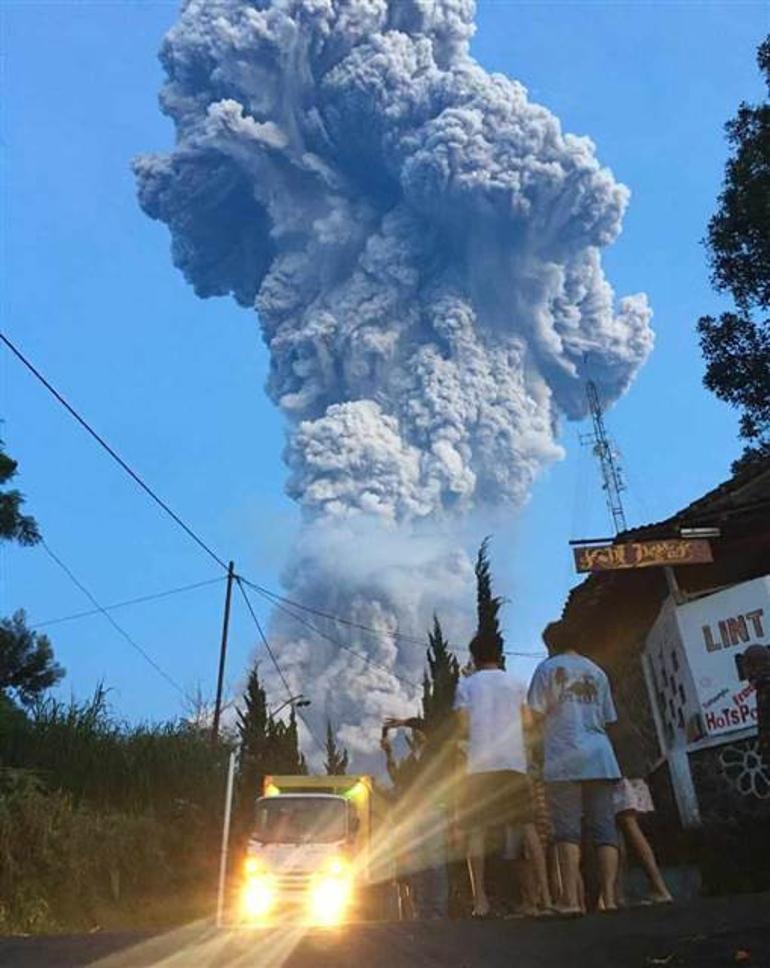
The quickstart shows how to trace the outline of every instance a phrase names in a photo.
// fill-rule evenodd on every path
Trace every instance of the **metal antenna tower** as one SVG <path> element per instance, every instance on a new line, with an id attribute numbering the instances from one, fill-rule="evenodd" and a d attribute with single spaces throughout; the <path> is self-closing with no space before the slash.
<path id="1" fill-rule="evenodd" d="M 597 388 L 594 382 L 590 379 L 585 387 L 593 424 L 593 433 L 580 435 L 581 442 L 591 445 L 593 452 L 599 461 L 602 478 L 602 487 L 605 493 L 606 501 L 616 534 L 628 530 L 621 494 L 626 488 L 619 462 L 619 454 L 609 438 L 604 423 L 602 407 Z"/>

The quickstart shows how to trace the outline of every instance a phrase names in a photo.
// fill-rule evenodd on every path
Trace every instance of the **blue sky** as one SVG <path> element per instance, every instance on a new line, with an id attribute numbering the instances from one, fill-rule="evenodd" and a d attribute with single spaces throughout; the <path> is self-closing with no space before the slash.
<path id="1" fill-rule="evenodd" d="M 9 3 L 1 10 L 5 92 L 0 130 L 4 169 L 2 208 L 2 328 L 180 514 L 243 573 L 276 589 L 298 517 L 283 491 L 283 422 L 261 390 L 268 368 L 255 317 L 225 300 L 198 300 L 169 262 L 167 230 L 141 215 L 128 162 L 135 153 L 169 147 L 172 129 L 155 104 L 161 76 L 155 50 L 177 14 L 174 3 Z M 480 2 L 473 52 L 484 67 L 516 77 L 572 131 L 592 137 L 602 159 L 633 192 L 621 240 L 604 256 L 608 275 L 619 295 L 645 290 L 655 311 L 657 348 L 635 385 L 607 418 L 624 456 L 629 484 L 627 511 L 631 525 L 662 518 L 723 480 L 739 448 L 736 416 L 704 391 L 694 322 L 723 304 L 710 290 L 701 238 L 718 193 L 726 152 L 722 127 L 740 101 L 764 96 L 753 53 L 770 28 L 766 3 Z M 52 548 L 104 604 L 216 577 L 218 568 L 157 510 L 6 352 L 0 356 L 0 412 L 7 449 L 21 464 L 20 482 Z M 525 512 L 506 521 L 495 533 L 494 558 L 499 590 L 511 600 L 505 614 L 509 648 L 537 649 L 539 630 L 559 612 L 573 576 L 568 538 L 608 533 L 607 516 L 591 456 L 577 441 L 585 426 L 564 426 L 568 458 L 542 477 Z M 131 719 L 171 717 L 180 711 L 179 696 L 99 615 L 49 628 L 57 654 L 69 673 L 60 689 L 84 696 L 103 678 L 118 712 Z M 220 584 L 116 613 L 119 622 L 184 689 L 212 693 L 224 588 Z M 87 609 L 90 605 L 41 549 L 0 551 L 0 614 L 23 606 L 34 623 Z M 254 648 L 253 627 L 237 602 L 233 618 L 228 679 L 235 686 Z"/>

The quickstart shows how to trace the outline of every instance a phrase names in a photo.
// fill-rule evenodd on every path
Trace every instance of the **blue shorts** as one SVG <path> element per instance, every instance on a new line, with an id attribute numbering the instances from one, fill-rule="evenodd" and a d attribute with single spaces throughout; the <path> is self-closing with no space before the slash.
<path id="1" fill-rule="evenodd" d="M 582 781 L 551 781 L 546 783 L 546 796 L 556 841 L 580 844 L 583 838 L 583 824 L 587 839 L 597 846 L 617 846 L 618 842 L 613 795 L 616 780 L 586 780 Z"/>

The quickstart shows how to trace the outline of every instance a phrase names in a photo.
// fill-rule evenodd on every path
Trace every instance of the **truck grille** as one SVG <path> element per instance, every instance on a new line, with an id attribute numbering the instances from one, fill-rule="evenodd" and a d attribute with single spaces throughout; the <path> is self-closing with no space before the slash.
<path id="1" fill-rule="evenodd" d="M 310 873 L 306 872 L 283 872 L 277 875 L 276 880 L 278 889 L 281 893 L 285 892 L 289 893 L 304 892 L 308 889 L 311 879 Z"/>

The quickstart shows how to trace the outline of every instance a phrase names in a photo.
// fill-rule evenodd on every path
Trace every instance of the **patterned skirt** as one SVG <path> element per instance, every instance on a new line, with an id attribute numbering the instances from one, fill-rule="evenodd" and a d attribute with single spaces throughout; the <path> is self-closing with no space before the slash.
<path id="1" fill-rule="evenodd" d="M 628 779 L 623 778 L 616 783 L 613 792 L 613 798 L 615 814 L 631 811 L 641 814 L 654 812 L 654 806 L 648 785 L 644 780 L 638 778 Z"/>

